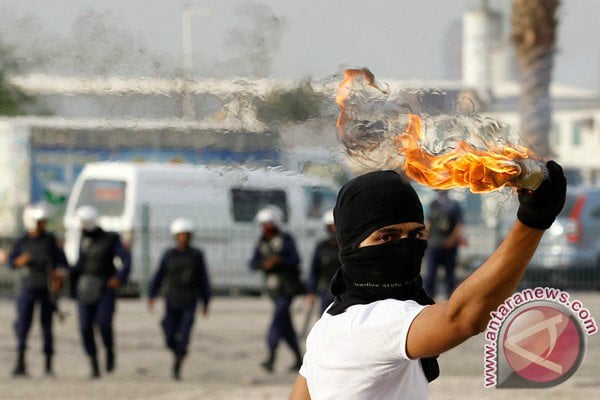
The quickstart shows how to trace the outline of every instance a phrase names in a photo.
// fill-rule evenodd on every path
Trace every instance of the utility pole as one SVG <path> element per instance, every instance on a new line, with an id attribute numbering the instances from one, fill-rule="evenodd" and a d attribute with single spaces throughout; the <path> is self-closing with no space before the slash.
<path id="1" fill-rule="evenodd" d="M 200 6 L 194 6 L 187 4 L 183 6 L 182 17 L 182 43 L 183 65 L 183 79 L 184 83 L 182 95 L 182 114 L 184 119 L 195 119 L 195 112 L 193 94 L 190 89 L 190 85 L 192 81 L 193 61 L 192 38 L 191 26 L 192 16 L 210 16 L 210 10 L 208 7 Z"/>

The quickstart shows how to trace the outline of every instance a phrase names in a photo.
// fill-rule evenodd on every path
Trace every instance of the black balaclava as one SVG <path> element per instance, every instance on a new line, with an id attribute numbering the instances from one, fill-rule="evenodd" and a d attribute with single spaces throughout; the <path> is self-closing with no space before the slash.
<path id="1" fill-rule="evenodd" d="M 420 274 L 421 264 L 427 244 L 424 239 L 406 238 L 392 241 L 381 245 L 358 247 L 360 243 L 376 230 L 391 225 L 408 222 L 424 223 L 423 208 L 417 194 L 410 184 L 394 171 L 374 171 L 355 178 L 342 187 L 338 195 L 334 215 L 342 265 L 333 278 L 331 285 L 334 302 L 327 312 L 332 315 L 342 314 L 350 305 L 366 304 L 379 300 L 391 298 L 399 300 L 413 300 L 422 305 L 435 303 L 423 290 Z M 435 358 L 422 358 L 420 362 L 429 383 L 439 376 L 439 367 Z"/>

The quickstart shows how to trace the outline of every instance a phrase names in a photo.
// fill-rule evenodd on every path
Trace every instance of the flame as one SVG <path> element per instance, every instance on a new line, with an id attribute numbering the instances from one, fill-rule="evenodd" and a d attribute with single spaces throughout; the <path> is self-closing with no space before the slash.
<path id="1" fill-rule="evenodd" d="M 531 158 L 534 154 L 528 149 L 521 146 L 513 146 L 487 145 L 488 149 L 480 149 L 463 140 L 457 142 L 453 148 L 442 154 L 430 154 L 425 147 L 423 125 L 421 117 L 415 114 L 408 114 L 408 126 L 405 131 L 394 136 L 392 140 L 394 150 L 404 158 L 403 168 L 407 176 L 419 183 L 438 189 L 448 189 L 458 187 L 465 187 L 476 193 L 492 191 L 505 185 L 513 183 L 522 171 L 520 167 L 515 161 Z M 345 144 L 347 126 L 352 120 L 352 114 L 348 109 L 348 101 L 354 92 L 356 85 L 369 86 L 383 92 L 376 84 L 374 76 L 367 68 L 344 70 L 344 80 L 340 83 L 335 102 L 341 107 L 337 123 L 339 136 Z"/>
<path id="2" fill-rule="evenodd" d="M 481 150 L 463 141 L 458 142 L 456 148 L 442 155 L 434 155 L 427 152 L 420 144 L 423 137 L 422 120 L 418 115 L 408 114 L 409 121 L 406 131 L 394 138 L 394 143 L 398 152 L 404 155 L 404 171 L 412 179 L 422 184 L 439 189 L 448 189 L 456 187 L 469 187 L 473 193 L 488 192 L 499 188 L 514 181 L 521 172 L 521 167 L 513 161 L 532 157 L 532 152 L 523 147 L 519 148 L 506 146 L 496 149 Z"/>
<path id="3" fill-rule="evenodd" d="M 338 132 L 345 132 L 348 124 L 353 119 L 346 106 L 347 101 L 356 90 L 353 88 L 358 84 L 367 85 L 385 94 L 387 92 L 377 86 L 374 75 L 366 66 L 365 68 L 355 69 L 348 69 L 343 72 L 344 78 L 340 84 L 336 96 L 336 102 L 340 108 L 340 113 L 337 122 Z"/>

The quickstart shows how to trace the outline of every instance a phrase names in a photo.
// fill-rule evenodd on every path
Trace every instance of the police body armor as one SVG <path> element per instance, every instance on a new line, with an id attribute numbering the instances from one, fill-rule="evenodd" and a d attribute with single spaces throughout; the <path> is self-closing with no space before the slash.
<path id="1" fill-rule="evenodd" d="M 341 262 L 339 260 L 339 249 L 337 244 L 331 242 L 331 238 L 322 242 L 319 247 L 319 257 L 318 261 L 319 265 L 317 289 L 318 292 L 325 292 L 329 291 L 332 277 L 341 266 Z"/>
<path id="2" fill-rule="evenodd" d="M 265 281 L 267 292 L 272 299 L 281 295 L 291 297 L 303 293 L 305 289 L 299 277 L 300 270 L 294 269 L 283 269 L 281 265 L 276 265 L 265 272 Z M 262 238 L 259 244 L 259 251 L 263 259 L 272 256 L 280 256 L 283 249 L 284 242 L 284 238 L 282 234 L 278 234 L 270 239 Z"/>
<path id="3" fill-rule="evenodd" d="M 200 276 L 198 266 L 200 255 L 196 250 L 190 249 L 183 252 L 174 249 L 169 253 L 165 281 L 165 295 L 167 299 L 175 305 L 184 306 L 191 306 L 196 302 L 199 294 Z"/>
<path id="4" fill-rule="evenodd" d="M 444 239 L 447 238 L 456 226 L 456 222 L 449 214 L 453 205 L 451 203 L 445 205 L 441 204 L 437 201 L 431 202 L 428 218 L 431 224 L 429 232 L 429 247 L 441 247 Z"/>
<path id="5" fill-rule="evenodd" d="M 77 284 L 77 297 L 82 303 L 87 305 L 97 303 L 102 296 L 108 280 L 116 271 L 114 264 L 114 249 L 116 242 L 119 238 L 117 234 L 98 230 L 89 235 L 85 235 L 82 239 L 80 255 L 81 275 Z"/>
<path id="6" fill-rule="evenodd" d="M 23 253 L 29 253 L 32 257 L 26 268 L 21 270 L 21 281 L 24 287 L 28 289 L 39 289 L 48 288 L 48 280 L 49 274 L 56 260 L 53 260 L 52 251 L 53 243 L 55 240 L 53 236 L 45 233 L 37 238 L 32 238 L 27 236 L 22 239 L 21 246 Z"/>

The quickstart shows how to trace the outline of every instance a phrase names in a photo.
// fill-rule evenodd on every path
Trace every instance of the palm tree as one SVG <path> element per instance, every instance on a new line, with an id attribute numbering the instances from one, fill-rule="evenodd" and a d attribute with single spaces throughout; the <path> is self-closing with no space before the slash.
<path id="1" fill-rule="evenodd" d="M 548 156 L 552 154 L 549 143 L 549 134 L 551 127 L 552 108 L 549 90 L 553 65 L 557 25 L 556 13 L 560 2 L 556 0 L 512 0 L 512 41 L 516 48 L 517 54 L 517 64 L 521 89 L 519 99 L 520 119 L 520 127 L 523 137 L 539 156 Z"/>

